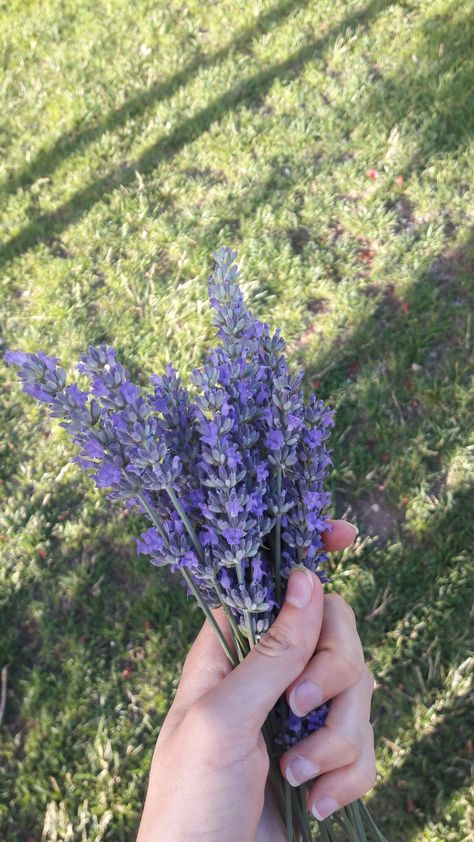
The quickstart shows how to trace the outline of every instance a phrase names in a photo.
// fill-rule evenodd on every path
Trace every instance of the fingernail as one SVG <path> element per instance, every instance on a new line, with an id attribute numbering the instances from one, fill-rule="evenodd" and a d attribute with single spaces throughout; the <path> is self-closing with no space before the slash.
<path id="1" fill-rule="evenodd" d="M 294 687 L 289 696 L 289 704 L 294 714 L 300 717 L 304 716 L 322 703 L 323 699 L 323 690 L 311 680 L 305 680 Z"/>
<path id="2" fill-rule="evenodd" d="M 352 542 L 356 540 L 356 539 L 359 534 L 359 528 L 355 525 L 347 521 L 347 525 L 354 531 L 354 535 L 352 541 Z"/>
<path id="3" fill-rule="evenodd" d="M 301 756 L 298 756 L 294 759 L 293 759 L 287 768 L 285 774 L 290 785 L 295 787 L 308 780 L 316 776 L 319 772 L 320 768 L 310 760 Z"/>
<path id="4" fill-rule="evenodd" d="M 306 568 L 300 567 L 291 571 L 288 582 L 285 601 L 298 608 L 304 608 L 310 603 L 313 587 L 313 580 L 311 572 Z"/>
<path id="5" fill-rule="evenodd" d="M 313 804 L 312 811 L 313 814 L 318 821 L 324 821 L 329 816 L 340 808 L 338 803 L 330 796 L 322 796 Z"/>

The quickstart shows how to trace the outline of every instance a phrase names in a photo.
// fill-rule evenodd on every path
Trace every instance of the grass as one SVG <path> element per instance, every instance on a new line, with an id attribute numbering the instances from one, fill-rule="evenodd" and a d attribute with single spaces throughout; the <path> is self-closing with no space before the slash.
<path id="1" fill-rule="evenodd" d="M 110 341 L 140 378 L 173 359 L 183 374 L 199 362 L 213 332 L 205 298 L 211 253 L 220 243 L 238 247 L 249 301 L 261 317 L 283 328 L 295 364 L 306 368 L 308 385 L 337 408 L 332 482 L 335 514 L 357 520 L 362 532 L 356 549 L 332 560 L 333 585 L 353 603 L 368 658 L 379 682 L 373 709 L 380 777 L 369 804 L 390 842 L 460 842 L 472 838 L 469 774 L 473 750 L 468 725 L 470 656 L 469 617 L 472 604 L 472 334 L 473 206 L 470 192 L 474 121 L 472 11 L 468 0 L 333 2 L 175 2 L 107 0 L 99 6 L 91 0 L 14 0 L 0 3 L 0 54 L 2 58 L 0 317 L 2 346 L 58 353 L 69 367 L 88 342 Z M 8 666 L 6 705 L 1 729 L 0 834 L 7 842 L 40 840 L 129 840 L 134 838 L 155 738 L 173 694 L 182 660 L 202 620 L 179 587 L 135 556 L 132 537 L 140 525 L 105 503 L 68 464 L 70 450 L 65 436 L 22 396 L 10 372 L 1 366 L 0 663 Z"/>

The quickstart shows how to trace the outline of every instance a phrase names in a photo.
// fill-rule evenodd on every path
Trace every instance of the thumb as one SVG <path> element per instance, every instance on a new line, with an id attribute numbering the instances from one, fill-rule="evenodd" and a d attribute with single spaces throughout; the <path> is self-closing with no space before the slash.
<path id="1" fill-rule="evenodd" d="M 207 699 L 229 723 L 238 723 L 240 728 L 250 727 L 260 730 L 268 714 L 284 691 L 300 674 L 314 653 L 320 632 L 323 612 L 323 589 L 317 576 L 302 566 L 292 571 L 289 578 L 285 601 L 277 618 L 268 631 L 253 648 L 249 654 L 222 682 L 206 695 Z"/>

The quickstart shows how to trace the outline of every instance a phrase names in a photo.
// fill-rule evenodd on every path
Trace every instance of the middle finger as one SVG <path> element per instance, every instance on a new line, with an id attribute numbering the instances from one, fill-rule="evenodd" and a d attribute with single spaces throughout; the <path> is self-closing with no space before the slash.
<path id="1" fill-rule="evenodd" d="M 329 712 L 324 726 L 313 734 L 298 743 L 286 752 L 281 759 L 281 770 L 291 785 L 296 786 L 330 770 L 343 767 L 355 762 L 361 752 L 367 733 L 370 716 L 370 707 L 374 684 L 372 674 L 365 666 L 361 678 L 350 688 L 332 700 Z"/>
<path id="2" fill-rule="evenodd" d="M 338 594 L 331 594 L 324 597 L 322 626 L 315 654 L 296 681 L 289 686 L 286 695 L 290 707 L 297 716 L 302 717 L 326 701 L 333 698 L 355 684 L 362 674 L 364 667 L 364 656 L 352 609 Z"/>

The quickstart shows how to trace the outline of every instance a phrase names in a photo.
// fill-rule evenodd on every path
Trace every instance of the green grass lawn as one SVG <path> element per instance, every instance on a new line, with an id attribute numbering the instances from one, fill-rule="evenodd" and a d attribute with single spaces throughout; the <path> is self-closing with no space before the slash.
<path id="1" fill-rule="evenodd" d="M 223 244 L 238 248 L 249 302 L 258 315 L 284 331 L 295 366 L 305 366 L 308 384 L 337 409 L 332 480 L 335 513 L 359 523 L 358 545 L 332 561 L 333 586 L 352 602 L 378 687 L 372 707 L 377 738 L 379 781 L 368 803 L 390 842 L 460 842 L 471 838 L 473 818 L 467 791 L 474 750 L 468 727 L 469 617 L 473 601 L 472 320 L 474 251 L 472 185 L 474 114 L 474 18 L 469 0 L 269 2 L 146 0 L 0 0 L 1 113 L 0 134 L 0 348 L 44 349 L 72 365 L 88 342 L 110 341 L 141 381 L 172 359 L 184 376 L 200 361 L 213 333 L 205 299 L 211 252 Z M 0 837 L 8 842 L 134 840 L 154 741 L 178 681 L 182 661 L 202 618 L 177 585 L 136 555 L 132 538 L 141 525 L 102 498 L 68 463 L 72 452 L 66 438 L 20 391 L 11 371 L 1 364 L 0 667 L 8 666 L 6 704 L 0 730 Z"/>

